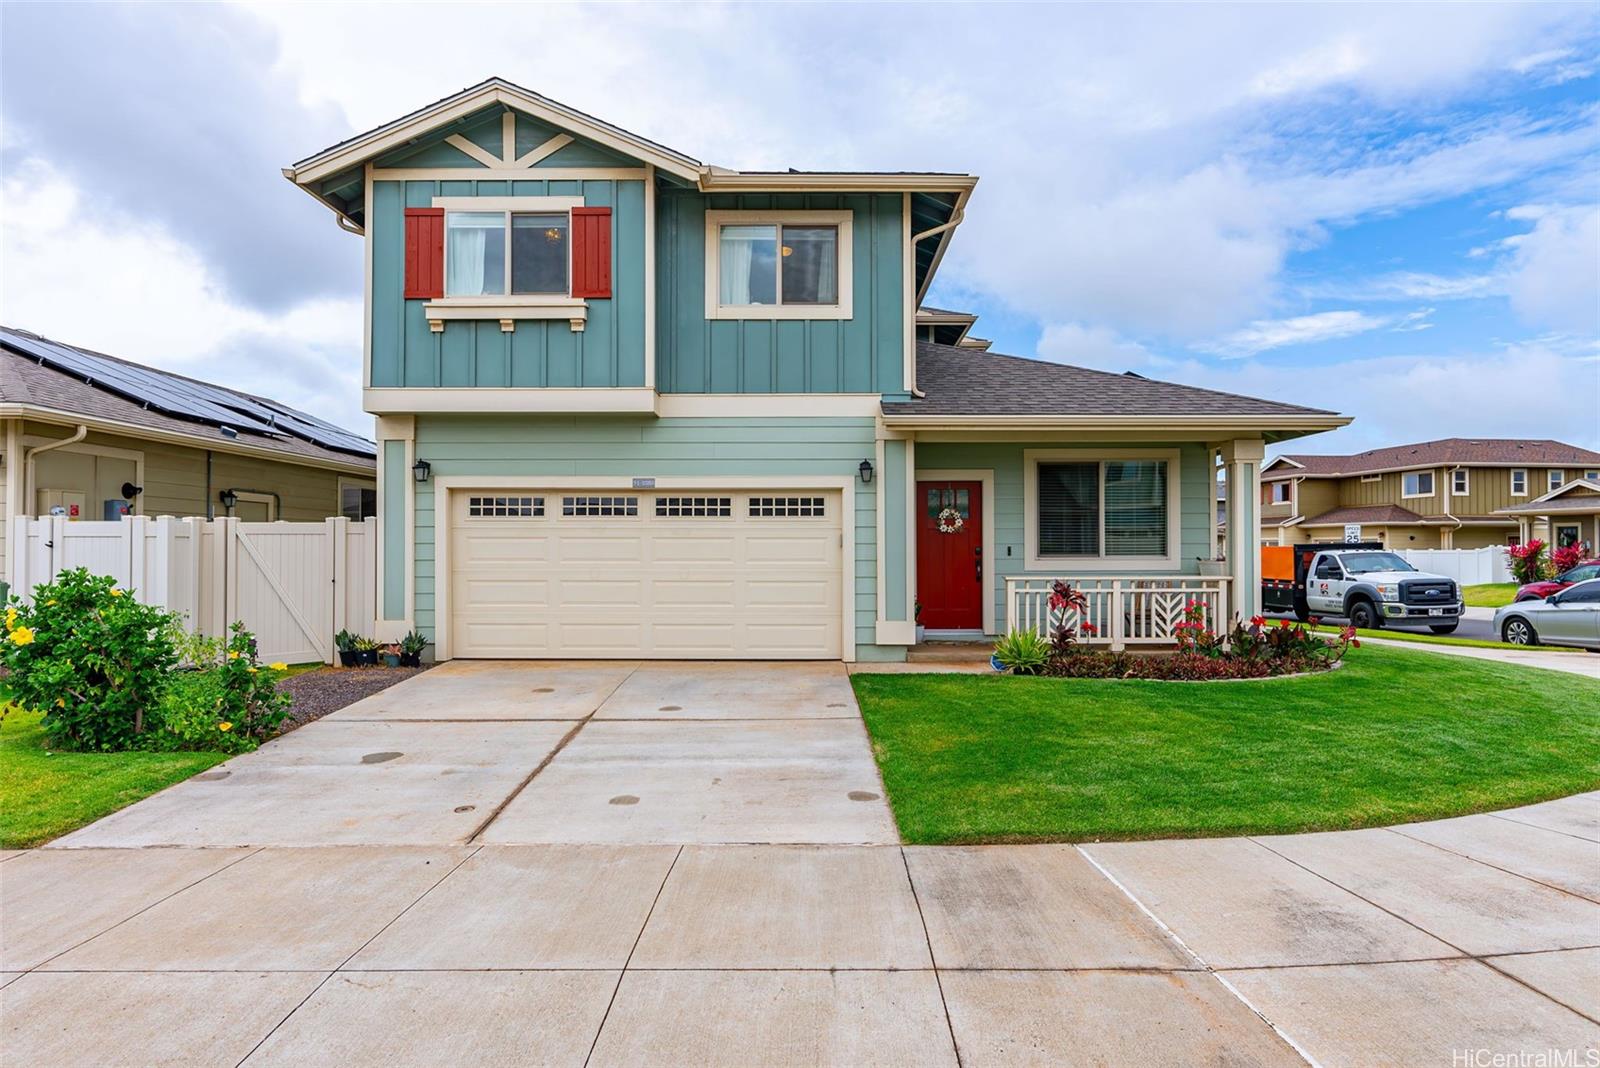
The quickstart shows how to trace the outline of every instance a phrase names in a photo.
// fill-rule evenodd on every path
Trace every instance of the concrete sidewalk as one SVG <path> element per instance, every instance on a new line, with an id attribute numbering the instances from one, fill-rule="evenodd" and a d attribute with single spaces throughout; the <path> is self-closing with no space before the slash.
<path id="1" fill-rule="evenodd" d="M 512 1063 L 598 1065 L 1198 1063 L 1451 1066 L 1464 1052 L 1583 1057 L 1600 1042 L 1600 798 L 1594 793 L 1504 813 L 1382 830 L 1260 838 L 1107 844 L 918 848 L 855 846 L 566 845 L 210 849 L 43 849 L 0 862 L 0 1046 L 16 1064 L 425 1065 Z"/>

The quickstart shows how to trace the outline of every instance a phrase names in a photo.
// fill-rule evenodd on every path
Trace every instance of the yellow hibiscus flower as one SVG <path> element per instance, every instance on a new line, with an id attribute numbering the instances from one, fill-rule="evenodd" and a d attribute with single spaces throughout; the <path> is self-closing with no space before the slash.
<path id="1" fill-rule="evenodd" d="M 230 721 L 223 721 L 218 724 L 218 730 L 225 732 L 230 731 L 233 725 Z"/>
<path id="2" fill-rule="evenodd" d="M 268 665 L 271 670 L 276 671 L 288 671 L 288 665 L 283 662 L 275 662 Z"/>
<path id="3" fill-rule="evenodd" d="M 227 659 L 231 660 L 235 660 L 239 658 L 241 654 L 238 651 L 230 650 L 227 655 Z"/>
<path id="4" fill-rule="evenodd" d="M 7 630 L 15 629 L 18 616 L 17 608 L 11 607 L 6 610 L 5 622 Z"/>
<path id="5" fill-rule="evenodd" d="M 34 633 L 32 629 L 25 627 L 17 627 L 10 632 L 9 637 L 10 641 L 14 644 L 20 646 L 31 644 L 34 640 Z"/>
<path id="6" fill-rule="evenodd" d="M 123 596 L 123 591 L 119 588 L 114 587 L 109 592 L 111 597 L 119 597 Z"/>

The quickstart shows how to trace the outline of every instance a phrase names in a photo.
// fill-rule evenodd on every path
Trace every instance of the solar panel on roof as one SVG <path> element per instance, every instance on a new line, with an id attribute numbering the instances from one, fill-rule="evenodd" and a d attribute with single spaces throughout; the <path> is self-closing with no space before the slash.
<path id="1" fill-rule="evenodd" d="M 375 450 L 371 442 L 336 426 L 279 404 L 233 392 L 211 384 L 182 378 L 5 329 L 0 330 L 7 344 L 47 365 L 164 414 L 267 436 L 297 438 L 334 450 L 372 456 Z"/>

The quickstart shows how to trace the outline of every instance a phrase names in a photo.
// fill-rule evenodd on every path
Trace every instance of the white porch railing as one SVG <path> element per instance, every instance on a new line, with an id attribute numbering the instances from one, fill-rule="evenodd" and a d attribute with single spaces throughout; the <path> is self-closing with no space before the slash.
<path id="1" fill-rule="evenodd" d="M 1110 646 L 1115 651 L 1130 645 L 1173 644 L 1189 602 L 1196 602 L 1205 609 L 1205 622 L 1212 631 L 1224 631 L 1232 621 L 1227 618 L 1229 577 L 1171 576 L 1076 577 L 1072 576 L 1015 576 L 1006 578 L 1006 631 L 1031 629 L 1049 638 L 1053 623 L 1048 602 L 1053 582 L 1063 580 L 1088 598 L 1084 612 L 1068 612 L 1065 622 L 1082 644 Z"/>

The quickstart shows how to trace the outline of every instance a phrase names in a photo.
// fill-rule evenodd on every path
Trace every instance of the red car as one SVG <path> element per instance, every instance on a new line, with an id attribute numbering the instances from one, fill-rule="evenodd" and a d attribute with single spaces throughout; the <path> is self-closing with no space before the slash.
<path id="1" fill-rule="evenodd" d="M 1538 581 L 1522 585 L 1517 591 L 1515 601 L 1541 600 L 1575 583 L 1600 577 L 1600 560 L 1590 560 L 1573 567 L 1551 579 Z"/>

